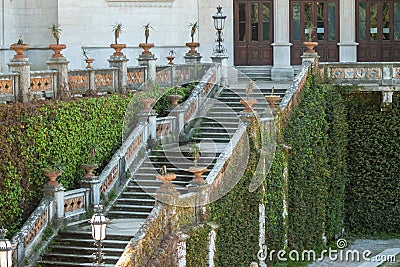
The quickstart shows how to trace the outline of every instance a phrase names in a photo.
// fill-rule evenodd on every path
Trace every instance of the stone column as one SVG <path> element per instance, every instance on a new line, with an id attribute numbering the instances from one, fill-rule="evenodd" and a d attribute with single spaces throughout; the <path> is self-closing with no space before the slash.
<path id="1" fill-rule="evenodd" d="M 157 123 L 156 118 L 158 114 L 156 112 L 152 111 L 149 114 L 148 112 L 149 130 L 150 139 L 155 140 L 157 139 Z"/>
<path id="2" fill-rule="evenodd" d="M 56 181 L 49 181 L 48 183 L 44 185 L 43 189 L 42 189 L 44 196 L 50 196 L 54 197 L 55 210 L 55 214 L 57 219 L 60 219 L 64 217 L 64 196 L 65 188 L 60 184 Z"/>
<path id="3" fill-rule="evenodd" d="M 358 43 L 355 42 L 356 38 L 356 19 L 355 0 L 340 0 L 339 7 L 340 5 L 340 43 L 338 43 L 339 47 L 339 62 L 357 62 L 357 49 Z"/>
<path id="4" fill-rule="evenodd" d="M 293 80 L 294 74 L 294 70 L 290 62 L 290 48 L 292 44 L 290 42 L 289 12 L 290 8 L 289 4 L 289 0 L 274 0 L 274 43 L 272 44 L 273 48 L 273 67 L 271 70 L 271 80 Z"/>
<path id="5" fill-rule="evenodd" d="M 68 73 L 68 67 L 69 61 L 63 56 L 61 57 L 51 57 L 47 62 L 48 67 L 50 70 L 54 70 L 58 71 L 57 78 L 57 86 L 54 91 L 54 98 L 69 98 L 70 96 L 69 86 Z"/>
<path id="6" fill-rule="evenodd" d="M 229 85 L 228 74 L 227 63 L 228 65 L 228 57 L 226 54 L 222 53 L 214 53 L 211 57 L 213 63 L 216 63 L 221 65 L 220 68 L 220 82 L 219 80 L 220 85 L 224 86 L 228 86 Z M 217 82 L 218 84 L 218 79 Z"/>
<path id="7" fill-rule="evenodd" d="M 152 82 L 156 81 L 156 62 L 157 58 L 155 58 L 153 54 L 150 56 L 146 56 L 140 55 L 137 60 L 138 60 L 138 64 L 141 66 L 146 66 L 147 68 L 146 77 L 146 81 Z"/>
<path id="8" fill-rule="evenodd" d="M 126 55 L 121 56 L 117 56 L 111 55 L 109 59 L 108 58 L 109 64 L 109 66 L 112 67 L 118 68 L 118 87 L 116 91 L 120 93 L 122 93 L 126 91 L 127 83 L 128 85 L 127 63 L 129 60 L 124 56 Z"/>
<path id="9" fill-rule="evenodd" d="M 22 102 L 27 103 L 30 99 L 29 95 L 30 79 L 30 66 L 29 59 L 25 57 L 26 58 L 14 58 L 8 63 L 9 69 L 12 72 L 18 72 L 19 74 L 19 82 L 15 88 L 15 90 L 16 100 Z"/>
<path id="10" fill-rule="evenodd" d="M 186 241 L 190 236 L 181 232 L 179 232 L 175 235 L 177 235 L 177 251 L 176 255 L 177 257 L 175 261 L 177 267 L 185 267 L 186 265 Z"/>

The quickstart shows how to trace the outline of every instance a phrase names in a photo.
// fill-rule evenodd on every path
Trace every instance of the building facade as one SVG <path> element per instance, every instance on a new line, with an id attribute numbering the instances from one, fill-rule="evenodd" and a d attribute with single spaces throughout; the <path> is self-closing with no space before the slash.
<path id="1" fill-rule="evenodd" d="M 27 54 L 32 64 L 32 69 L 46 69 L 46 60 L 51 54 L 48 45 L 54 42 L 48 29 L 52 23 L 58 23 L 62 28 L 61 41 L 68 46 L 63 54 L 70 60 L 70 68 L 84 68 L 82 48 L 87 48 L 95 60 L 94 67 L 108 66 L 107 59 L 112 52 L 109 46 L 113 41 L 112 27 L 117 21 L 124 25 L 119 42 L 128 44 L 124 54 L 131 60 L 128 64 L 137 65 L 136 59 L 141 51 L 137 44 L 144 42 L 143 25 L 150 23 L 153 28 L 150 33 L 149 41 L 156 45 L 152 50 L 160 65 L 165 64 L 168 51 L 174 49 L 177 55 L 176 63 L 183 63 L 183 56 L 188 50 L 184 43 L 190 42 L 190 23 L 198 22 L 199 28 L 194 39 L 200 43 L 198 50 L 202 56 L 202 61 L 211 61 L 216 35 L 212 17 L 216 12 L 216 6 L 221 5 L 227 18 L 223 32 L 224 44 L 230 65 L 265 65 L 272 66 L 272 78 L 293 78 L 293 65 L 301 64 L 301 55 L 304 50 L 303 42 L 310 25 L 316 28 L 316 38 L 319 44 L 316 49 L 323 61 L 333 62 L 400 61 L 400 0 L 321 0 L 317 1 L 303 0 L 224 0 L 217 1 L 189 0 L 91 0 L 82 1 L 74 0 L 65 1 L 50 0 L 2 0 L 0 16 L 1 24 L 0 46 L 1 72 L 7 72 L 7 64 L 13 53 L 9 48 L 10 44 L 15 43 L 21 35 L 30 48 Z"/>

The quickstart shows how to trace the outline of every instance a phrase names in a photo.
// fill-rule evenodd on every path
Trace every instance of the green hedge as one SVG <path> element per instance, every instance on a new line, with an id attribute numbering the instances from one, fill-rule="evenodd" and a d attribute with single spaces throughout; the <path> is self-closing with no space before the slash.
<path id="1" fill-rule="evenodd" d="M 211 227 L 207 224 L 201 224 L 196 227 L 192 227 L 185 232 L 191 237 L 187 241 L 186 247 L 187 251 L 186 260 L 187 258 L 186 265 L 188 267 L 198 267 L 207 266 L 208 245 L 209 241 L 209 235 L 211 231 Z"/>
<path id="2" fill-rule="evenodd" d="M 354 234 L 380 235 L 385 234 L 398 234 L 400 227 L 399 205 L 400 191 L 400 93 L 394 93 L 393 102 L 386 111 L 381 111 L 381 93 L 377 92 L 371 93 L 357 93 L 350 94 L 347 98 L 348 118 L 350 129 L 348 148 L 349 152 L 348 163 L 349 180 L 346 189 L 346 225 L 350 232 Z"/>
<path id="3" fill-rule="evenodd" d="M 257 253 L 259 249 L 258 243 L 259 235 L 259 227 L 258 223 L 259 205 L 262 201 L 263 195 L 261 188 L 253 192 L 249 192 L 249 186 L 254 174 L 259 157 L 260 139 L 260 134 L 257 129 L 255 120 L 248 129 L 249 143 L 250 152 L 247 167 L 243 176 L 232 190 L 225 196 L 211 204 L 211 218 L 219 227 L 216 242 L 216 265 L 221 267 L 226 266 L 247 266 L 253 261 L 257 260 Z M 236 153 L 231 160 L 233 167 L 243 163 L 240 153 Z M 233 174 L 225 173 L 224 177 L 226 178 Z"/>
<path id="4" fill-rule="evenodd" d="M 299 250 L 317 248 L 323 244 L 323 234 L 329 239 L 333 239 L 343 226 L 344 185 L 346 181 L 347 133 L 346 115 L 344 103 L 338 88 L 327 85 L 320 85 L 317 76 L 311 75 L 307 80 L 301 99 L 284 130 L 285 141 L 292 147 L 289 159 L 289 171 L 288 190 L 289 194 L 288 213 L 289 230 L 288 243 L 290 248 Z"/>
<path id="5" fill-rule="evenodd" d="M 0 225 L 6 227 L 11 231 L 10 236 L 17 230 L 37 205 L 42 196 L 41 190 L 46 180 L 42 173 L 44 168 L 55 163 L 59 164 L 63 172 L 59 180 L 67 189 L 76 187 L 84 172 L 80 165 L 88 162 L 89 149 L 95 144 L 97 148 L 95 161 L 102 166 L 106 163 L 121 143 L 122 137 L 122 122 L 128 103 L 133 97 L 114 95 L 106 97 L 82 99 L 65 102 L 56 101 L 37 103 L 5 105 L 0 105 L 0 159 Z"/>

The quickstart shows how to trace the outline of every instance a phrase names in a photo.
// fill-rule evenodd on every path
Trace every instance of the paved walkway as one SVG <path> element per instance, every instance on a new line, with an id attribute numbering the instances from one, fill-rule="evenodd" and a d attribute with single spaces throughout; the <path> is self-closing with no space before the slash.
<path id="1" fill-rule="evenodd" d="M 400 267 L 400 239 L 384 240 L 372 240 L 360 239 L 353 242 L 345 249 L 336 254 L 332 254 L 332 257 L 325 257 L 324 260 L 307 265 L 309 267 L 364 267 L 389 266 L 393 267 L 395 266 Z M 370 259 L 369 261 L 364 259 Z"/>

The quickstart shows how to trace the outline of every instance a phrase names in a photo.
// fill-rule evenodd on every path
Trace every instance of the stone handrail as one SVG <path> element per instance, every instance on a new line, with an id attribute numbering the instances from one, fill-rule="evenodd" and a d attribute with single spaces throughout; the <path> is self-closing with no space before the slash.
<path id="1" fill-rule="evenodd" d="M 31 93 L 32 94 L 34 98 L 43 98 L 41 97 L 49 98 L 54 96 L 55 94 L 56 89 L 57 85 L 57 71 L 53 70 L 48 70 L 46 71 L 31 71 L 30 74 L 30 82 L 29 93 Z"/>
<path id="2" fill-rule="evenodd" d="M 66 219 L 70 220 L 74 220 L 76 216 L 85 215 L 88 210 L 90 204 L 89 201 L 90 199 L 89 194 L 89 190 L 85 188 L 78 188 L 80 189 L 71 190 L 64 193 L 64 215 Z"/>
<path id="3" fill-rule="evenodd" d="M 143 84 L 146 80 L 146 71 L 147 71 L 146 67 L 142 66 L 136 66 L 132 67 L 128 67 L 127 70 L 127 83 L 130 89 L 133 90 L 139 88 L 141 84 Z"/>
<path id="4" fill-rule="evenodd" d="M 170 137 L 173 137 L 173 133 L 175 133 L 176 129 L 176 118 L 172 116 L 168 116 L 166 117 L 157 118 L 156 121 L 156 133 L 157 139 L 162 139 Z"/>
<path id="5" fill-rule="evenodd" d="M 18 91 L 19 81 L 19 74 L 17 73 L 1 73 L 0 76 L 0 102 L 11 102 L 15 101 L 16 92 Z"/>
<path id="6" fill-rule="evenodd" d="M 400 91 L 400 62 L 358 62 L 356 63 L 320 63 L 319 67 L 322 75 L 326 75 L 326 77 L 333 79 L 333 82 L 340 84 L 345 84 L 358 85 L 362 87 L 366 90 L 378 91 L 387 90 Z"/>

